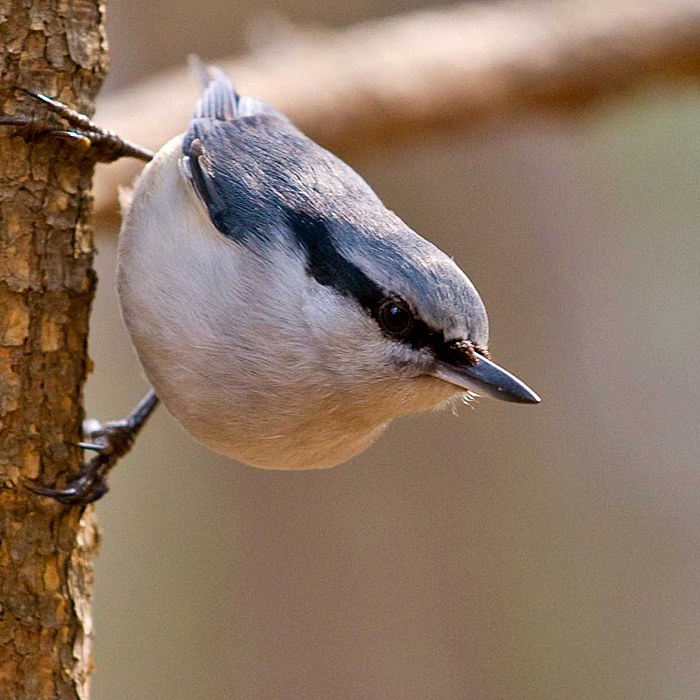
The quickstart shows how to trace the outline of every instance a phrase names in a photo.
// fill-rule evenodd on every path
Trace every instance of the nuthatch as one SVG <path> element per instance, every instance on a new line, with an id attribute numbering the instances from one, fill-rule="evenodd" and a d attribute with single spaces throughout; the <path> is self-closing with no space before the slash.
<path id="1" fill-rule="evenodd" d="M 207 84 L 187 132 L 171 140 L 157 153 L 136 181 L 124 214 L 119 243 L 118 292 L 125 323 L 146 374 L 160 400 L 189 433 L 212 450 L 249 465 L 270 469 L 304 469 L 332 467 L 362 452 L 397 417 L 426 410 L 479 393 L 521 403 L 539 403 L 537 394 L 490 360 L 487 350 L 488 324 L 484 305 L 472 283 L 450 258 L 389 211 L 363 179 L 347 165 L 301 133 L 285 116 L 260 100 L 238 95 L 222 71 L 207 69 Z M 97 127 L 74 132 L 99 139 Z"/>

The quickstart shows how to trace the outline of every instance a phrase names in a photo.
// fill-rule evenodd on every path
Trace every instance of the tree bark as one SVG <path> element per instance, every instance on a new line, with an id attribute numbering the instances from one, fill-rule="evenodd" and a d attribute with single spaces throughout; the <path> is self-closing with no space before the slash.
<path id="1" fill-rule="evenodd" d="M 88 317 L 95 284 L 92 237 L 90 226 L 92 161 L 66 142 L 45 136 L 28 143 L 14 130 L 3 126 L 0 132 L 0 696 L 4 699 L 87 699 L 91 664 L 91 598 L 92 566 L 99 538 L 92 508 L 66 507 L 31 493 L 24 485 L 28 479 L 51 485 L 77 473 L 81 457 L 77 447 L 83 415 L 82 388 L 88 367 L 87 346 Z M 103 8 L 97 0 L 0 0 L 0 110 L 6 115 L 44 114 L 40 106 L 13 90 L 19 85 L 52 96 L 89 114 L 107 68 Z"/>

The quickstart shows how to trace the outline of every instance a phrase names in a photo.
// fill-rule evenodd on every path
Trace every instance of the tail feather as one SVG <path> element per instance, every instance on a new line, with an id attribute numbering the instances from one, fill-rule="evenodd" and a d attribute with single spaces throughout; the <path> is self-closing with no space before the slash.
<path id="1" fill-rule="evenodd" d="M 211 219 L 218 226 L 224 226 L 221 222 L 226 212 L 225 202 L 217 188 L 213 172 L 225 153 L 230 152 L 232 143 L 240 132 L 230 123 L 249 118 L 254 122 L 261 115 L 288 130 L 295 129 L 285 116 L 261 100 L 238 95 L 233 84 L 223 71 L 216 67 L 206 65 L 197 56 L 191 56 L 189 60 L 191 67 L 203 83 L 203 92 L 182 143 L 182 164 L 185 175 L 208 208 Z"/>
<path id="2" fill-rule="evenodd" d="M 212 119 L 222 121 L 229 121 L 240 115 L 238 107 L 240 99 L 233 84 L 223 71 L 216 67 L 205 65 L 197 56 L 191 56 L 189 60 L 190 66 L 201 79 L 204 90 L 203 94 L 197 105 L 194 116 L 195 119 Z"/>

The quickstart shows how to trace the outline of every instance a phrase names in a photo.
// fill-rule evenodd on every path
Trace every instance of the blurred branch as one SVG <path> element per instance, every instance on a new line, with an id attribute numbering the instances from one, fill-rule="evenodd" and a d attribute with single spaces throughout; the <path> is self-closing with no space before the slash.
<path id="1" fill-rule="evenodd" d="M 244 93 L 261 96 L 288 114 L 304 131 L 329 148 L 342 154 L 383 146 L 398 139 L 414 139 L 435 130 L 462 129 L 508 115 L 574 109 L 656 80 L 700 78 L 700 0 L 512 0 L 485 4 L 461 5 L 375 21 L 330 33 L 299 34 L 241 60 L 219 61 Z M 109 97 L 99 107 L 100 122 L 142 145 L 155 149 L 186 128 L 199 88 L 184 67 Z M 128 182 L 139 167 L 124 161 L 101 173 L 96 192 L 98 213 L 114 207 L 116 184 Z"/>

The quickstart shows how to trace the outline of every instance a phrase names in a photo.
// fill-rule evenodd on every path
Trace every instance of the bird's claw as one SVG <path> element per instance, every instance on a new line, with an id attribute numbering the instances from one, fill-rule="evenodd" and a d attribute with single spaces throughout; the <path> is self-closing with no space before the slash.
<path id="1" fill-rule="evenodd" d="M 46 109 L 69 127 L 59 126 L 48 121 L 34 119 L 30 117 L 0 117 L 0 126 L 14 126 L 29 136 L 37 136 L 46 135 L 70 141 L 82 149 L 93 153 L 97 161 L 108 163 L 123 157 L 131 157 L 150 162 L 154 154 L 149 150 L 123 139 L 113 132 L 97 125 L 86 116 L 70 108 L 66 105 L 42 94 L 18 87 L 19 91 L 42 104 Z"/>
<path id="2" fill-rule="evenodd" d="M 105 477 L 97 473 L 97 471 L 90 466 L 99 458 L 95 457 L 82 468 L 78 477 L 61 489 L 56 489 L 27 484 L 28 488 L 36 494 L 52 498 L 61 503 L 68 505 L 86 505 L 99 499 L 108 492 L 109 487 Z"/>
<path id="3" fill-rule="evenodd" d="M 82 449 L 96 452 L 95 456 L 83 465 L 77 477 L 62 488 L 50 488 L 29 483 L 26 486 L 35 493 L 52 498 L 67 505 L 86 505 L 99 499 L 109 491 L 107 476 L 118 460 L 128 453 L 132 446 L 136 437 L 157 405 L 158 400 L 154 392 L 150 391 L 128 417 L 121 420 L 102 422 L 92 419 L 83 422 L 83 441 L 76 445 Z"/>
<path id="4" fill-rule="evenodd" d="M 77 477 L 62 488 L 58 489 L 28 484 L 28 488 L 38 494 L 52 498 L 62 503 L 72 505 L 78 504 L 85 505 L 97 500 L 106 494 L 109 489 L 106 477 L 118 460 L 131 449 L 135 436 L 135 431 L 128 421 L 124 420 L 102 423 L 92 420 L 84 422 L 83 433 L 89 441 L 78 443 L 80 448 L 97 452 L 95 456 L 83 465 Z"/>

